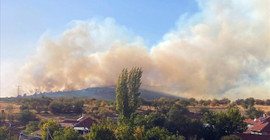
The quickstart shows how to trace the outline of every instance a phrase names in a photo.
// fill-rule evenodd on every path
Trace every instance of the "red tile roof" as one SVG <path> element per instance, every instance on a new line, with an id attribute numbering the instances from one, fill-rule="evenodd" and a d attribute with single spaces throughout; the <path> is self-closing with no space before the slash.
<path id="1" fill-rule="evenodd" d="M 270 132 L 270 117 L 268 116 L 264 116 L 266 117 L 261 117 L 255 120 L 247 120 L 246 122 L 249 124 L 254 125 L 252 126 L 244 133 L 250 133 L 251 131 L 262 132 Z"/>
<path id="2" fill-rule="evenodd" d="M 95 121 L 89 117 L 85 118 L 79 121 L 79 123 L 75 124 L 74 127 L 85 127 L 90 128 Z"/>

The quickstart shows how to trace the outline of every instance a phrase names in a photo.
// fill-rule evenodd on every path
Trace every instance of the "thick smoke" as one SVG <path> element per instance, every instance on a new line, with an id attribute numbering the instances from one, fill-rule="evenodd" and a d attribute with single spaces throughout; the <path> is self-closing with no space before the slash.
<path id="1" fill-rule="evenodd" d="M 156 45 L 151 47 L 144 45 L 142 38 L 133 35 L 129 30 L 124 27 L 117 25 L 113 19 L 108 18 L 103 21 L 91 20 L 93 21 L 79 21 L 73 22 L 74 26 L 70 29 L 66 31 L 57 38 L 44 37 L 41 42 L 35 55 L 30 57 L 28 61 L 20 70 L 18 77 L 22 86 L 27 92 L 32 93 L 37 89 L 42 92 L 49 91 L 65 91 L 98 86 L 102 86 L 115 85 L 119 74 L 123 68 L 130 68 L 134 66 L 138 66 L 143 68 L 143 88 L 145 88 L 185 97 L 208 98 L 216 97 L 217 98 L 228 97 L 233 98 L 238 97 L 242 98 L 252 96 L 259 98 L 270 98 L 270 4 L 269 0 L 253 0 L 249 1 L 243 0 L 226 0 L 214 1 L 210 0 L 208 1 L 198 1 L 201 12 L 192 16 L 182 16 L 177 24 L 177 28 L 164 35 L 164 39 Z"/>

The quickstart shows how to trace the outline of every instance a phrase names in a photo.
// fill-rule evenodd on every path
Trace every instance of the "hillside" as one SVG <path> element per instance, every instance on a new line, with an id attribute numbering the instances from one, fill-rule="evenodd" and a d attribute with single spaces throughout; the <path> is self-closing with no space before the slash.
<path id="1" fill-rule="evenodd" d="M 28 96 L 29 97 L 41 97 L 42 95 L 53 98 L 60 97 L 74 97 L 89 98 L 93 98 L 105 100 L 115 100 L 115 87 L 113 86 L 108 86 L 106 87 L 99 87 L 89 88 L 81 90 L 68 91 L 60 92 L 52 92 L 36 94 Z M 143 89 L 139 92 L 141 92 L 141 97 L 144 99 L 150 100 L 157 99 L 161 97 L 174 98 L 183 98 L 175 96 L 159 92 L 152 91 Z"/>

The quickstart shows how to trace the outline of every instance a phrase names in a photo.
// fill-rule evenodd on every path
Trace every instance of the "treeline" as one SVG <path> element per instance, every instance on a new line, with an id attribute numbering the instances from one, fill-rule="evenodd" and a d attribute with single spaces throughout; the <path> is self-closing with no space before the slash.
<path id="1" fill-rule="evenodd" d="M 82 113 L 83 111 L 83 106 L 85 102 L 86 101 L 82 99 L 66 98 L 61 98 L 54 100 L 48 97 L 41 96 L 43 97 L 39 98 L 22 98 L 20 101 L 21 106 L 20 109 L 23 110 L 31 109 L 35 110 L 38 113 L 44 112 L 46 113 L 49 111 L 55 114 L 60 113 L 64 113 L 68 114 L 69 113 Z"/>
<path id="2" fill-rule="evenodd" d="M 58 113 L 64 113 L 68 114 L 70 113 L 74 113 L 78 114 L 83 112 L 83 108 L 85 101 L 86 100 L 80 99 L 65 98 L 61 98 L 58 100 L 56 100 L 50 103 L 49 108 L 50 111 L 55 114 Z"/>
<path id="3" fill-rule="evenodd" d="M 173 103 L 177 101 L 182 100 L 183 103 L 184 101 L 186 105 L 193 106 L 224 106 L 235 105 L 239 105 L 246 109 L 250 106 L 259 105 L 263 105 L 270 106 L 270 99 L 263 100 L 259 99 L 250 98 L 242 99 L 237 99 L 236 101 L 232 101 L 227 98 L 219 99 L 221 100 L 215 99 L 209 100 L 211 99 L 205 100 L 196 100 L 195 98 L 183 99 L 167 99 L 163 97 L 159 98 L 161 99 L 151 100 L 147 100 L 141 99 L 142 101 L 142 105 L 148 106 L 152 106 L 158 109 L 157 107 L 163 104 Z"/>

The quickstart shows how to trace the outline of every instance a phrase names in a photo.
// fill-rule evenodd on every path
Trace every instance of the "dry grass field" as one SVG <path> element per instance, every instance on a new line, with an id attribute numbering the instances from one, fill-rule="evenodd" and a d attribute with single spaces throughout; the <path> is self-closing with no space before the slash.
<path id="1" fill-rule="evenodd" d="M 270 106 L 256 105 L 255 106 L 256 108 L 262 110 L 267 113 L 268 112 L 270 112 Z"/>
<path id="2" fill-rule="evenodd" d="M 20 112 L 20 105 L 19 105 L 15 103 L 1 102 L 0 103 L 0 110 L 5 110 L 5 112 L 7 112 L 6 107 L 10 105 L 14 106 L 13 107 L 13 110 L 9 113 L 16 114 Z"/>

